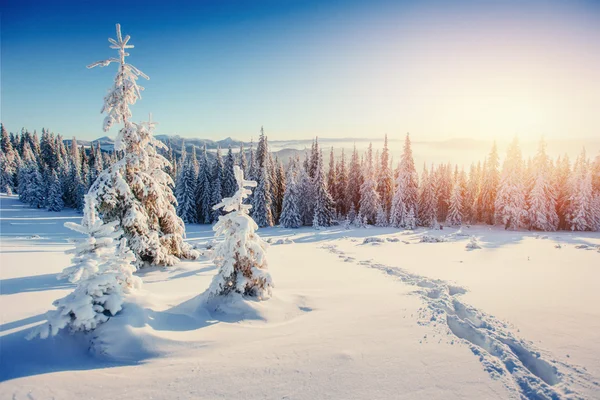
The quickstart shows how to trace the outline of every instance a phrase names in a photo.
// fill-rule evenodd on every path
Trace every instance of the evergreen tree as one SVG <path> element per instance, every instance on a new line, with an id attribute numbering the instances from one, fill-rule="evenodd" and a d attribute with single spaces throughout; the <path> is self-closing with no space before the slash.
<path id="1" fill-rule="evenodd" d="M 181 218 L 184 223 L 192 223 L 197 222 L 196 197 L 196 189 L 197 179 L 194 164 L 194 154 L 187 156 L 185 149 L 185 145 L 182 148 L 182 166 L 176 187 L 177 211 L 177 215 Z"/>
<path id="2" fill-rule="evenodd" d="M 315 175 L 313 179 L 314 195 L 314 202 L 315 202 L 313 218 L 313 227 L 318 229 L 318 228 L 331 226 L 333 222 L 335 210 L 333 200 L 327 189 L 327 186 L 323 162 L 323 157 L 320 151 L 317 156 L 317 161 Z"/>
<path id="3" fill-rule="evenodd" d="M 237 164 L 242 170 L 246 175 L 248 167 L 247 160 L 245 155 L 245 151 L 243 143 L 242 142 L 240 145 L 240 150 L 238 156 L 238 160 Z"/>
<path id="4" fill-rule="evenodd" d="M 337 212 L 341 215 L 347 215 L 348 210 L 347 206 L 348 202 L 346 198 L 348 180 L 346 166 L 344 149 L 342 149 L 341 156 L 336 166 L 336 186 L 335 193 L 336 197 L 334 199 L 337 208 Z"/>
<path id="5" fill-rule="evenodd" d="M 569 192 L 567 222 L 569 229 L 579 231 L 596 230 L 595 217 L 594 202 L 592 180 L 592 174 L 589 166 L 589 162 L 586 157 L 585 149 L 583 149 L 575 164 L 572 175 L 569 180 Z"/>
<path id="6" fill-rule="evenodd" d="M 480 205 L 482 221 L 485 223 L 493 225 L 495 223 L 494 218 L 496 214 L 495 209 L 495 204 L 497 197 L 500 181 L 499 164 L 499 160 L 496 143 L 494 142 L 492 149 L 486 161 L 486 167 L 483 173 L 483 179 L 481 191 L 481 198 Z"/>
<path id="7" fill-rule="evenodd" d="M 551 180 L 552 178 L 551 163 L 546 153 L 546 145 L 543 139 L 540 142 L 538 152 L 533 162 L 532 171 L 532 186 L 528 198 L 528 220 L 530 229 L 534 229 L 546 231 L 553 231 L 557 229 L 559 220 L 556 210 L 556 197 L 554 188 Z"/>
<path id="8" fill-rule="evenodd" d="M 449 200 L 449 210 L 448 215 L 446 220 L 447 224 L 452 225 L 462 225 L 463 217 L 462 211 L 463 207 L 463 195 L 461 186 L 457 170 L 456 170 L 452 189 L 451 196 Z"/>
<path id="9" fill-rule="evenodd" d="M 234 174 L 233 170 L 234 170 L 235 161 L 231 146 L 229 146 L 227 155 L 225 159 L 223 172 L 222 193 L 223 197 L 232 197 L 237 189 L 237 185 Z"/>
<path id="10" fill-rule="evenodd" d="M 211 180 L 211 203 L 211 223 L 217 222 L 219 217 L 221 214 L 221 210 L 218 208 L 214 208 L 214 205 L 219 203 L 223 197 L 222 198 L 223 176 L 223 171 L 224 169 L 223 160 L 221 156 L 220 148 L 217 148 L 215 159 L 213 164 Z"/>
<path id="11" fill-rule="evenodd" d="M 288 167 L 285 193 L 283 199 L 282 213 L 280 219 L 280 225 L 285 228 L 298 228 L 303 225 L 299 207 L 299 189 L 296 180 L 298 166 L 296 164 L 295 160 L 291 160 Z"/>
<path id="12" fill-rule="evenodd" d="M 436 227 L 438 225 L 437 216 L 437 201 L 435 189 L 435 178 L 433 174 L 433 167 L 431 168 L 432 174 L 429 173 L 425 165 L 424 166 L 419 202 L 419 213 L 418 217 L 421 225 L 432 228 Z"/>
<path id="13" fill-rule="evenodd" d="M 297 177 L 299 197 L 299 211 L 303 225 L 309 226 L 312 225 L 314 217 L 314 191 L 313 182 L 308 173 L 308 166 L 306 162 L 309 158 L 305 157 L 305 163 L 306 167 L 298 167 Z"/>
<path id="14" fill-rule="evenodd" d="M 378 194 L 376 189 L 377 185 L 375 181 L 372 152 L 372 146 L 370 143 L 367 153 L 365 162 L 366 166 L 364 181 L 360 190 L 360 208 L 359 212 L 363 218 L 367 221 L 368 224 L 375 224 L 377 217 L 377 211 L 380 203 Z"/>
<path id="15" fill-rule="evenodd" d="M 355 144 L 353 153 L 351 159 L 349 168 L 348 179 L 346 194 L 346 198 L 348 202 L 346 206 L 348 210 L 352 207 L 356 210 L 358 210 L 360 206 L 361 194 L 361 189 L 363 182 L 363 177 L 360 162 L 359 156 Z"/>
<path id="16" fill-rule="evenodd" d="M 393 174 L 390 165 L 387 133 L 385 136 L 384 147 L 381 156 L 381 162 L 378 174 L 378 191 L 384 212 L 389 215 L 391 211 L 393 194 L 394 194 L 394 183 Z"/>
<path id="17" fill-rule="evenodd" d="M 28 337 L 30 339 L 39 335 L 42 339 L 56 335 L 61 329 L 67 329 L 71 332 L 86 332 L 94 329 L 122 310 L 125 293 L 142 285 L 140 279 L 132 275 L 136 268 L 131 264 L 136 258 L 127 247 L 124 239 L 116 246 L 116 240 L 122 233 L 116 230 L 118 221 L 105 224 L 96 214 L 93 198 L 86 196 L 84 217 L 81 224 L 66 222 L 65 227 L 88 236 L 83 239 L 77 239 L 75 248 L 66 252 L 73 255 L 73 265 L 63 271 L 62 276 L 69 277 L 70 282 L 78 282 L 74 292 L 52 303 L 57 308 L 46 313 L 47 323 L 37 326 Z"/>
<path id="18" fill-rule="evenodd" d="M 271 189 L 270 178 L 267 169 L 267 165 L 264 165 L 259 173 L 259 181 L 253 197 L 253 219 L 259 227 L 266 227 L 273 226 L 273 219 L 271 211 L 271 197 L 269 194 Z"/>
<path id="19" fill-rule="evenodd" d="M 118 50 L 119 57 L 97 62 L 87 67 L 106 66 L 113 62 L 119 63 L 119 67 L 113 86 L 105 98 L 102 112 L 106 113 L 103 128 L 106 132 L 116 123 L 122 123 L 123 127 L 119 131 L 114 144 L 115 151 L 123 153 L 123 157 L 104 172 L 91 187 L 90 192 L 97 202 L 99 210 L 107 222 L 118 220 L 128 244 L 136 257 L 138 266 L 153 265 L 175 265 L 179 257 L 188 258 L 198 258 L 198 252 L 192 249 L 190 245 L 183 241 L 185 234 L 185 224 L 176 214 L 175 206 L 176 200 L 172 192 L 173 181 L 164 169 L 169 165 L 168 161 L 158 153 L 156 149 L 165 149 L 166 145 L 152 137 L 155 125 L 152 121 L 140 124 L 132 123 L 130 107 L 140 98 L 140 91 L 144 89 L 137 84 L 138 76 L 149 78 L 135 67 L 125 62 L 126 49 L 133 47 L 128 45 L 129 35 L 122 39 L 120 27 L 117 23 L 117 40 L 110 39 L 113 48 Z"/>
<path id="20" fill-rule="evenodd" d="M 396 186 L 392 202 L 390 214 L 390 224 L 396 227 L 404 227 L 406 218 L 412 208 L 415 215 L 418 215 L 418 197 L 419 193 L 418 184 L 418 176 L 414 164 L 409 134 L 407 134 L 405 141 L 404 148 L 399 168 L 399 174 L 397 179 Z"/>
<path id="21" fill-rule="evenodd" d="M 233 197 L 224 199 L 214 207 L 223 209 L 227 214 L 220 217 L 218 222 L 213 228 L 216 236 L 224 236 L 223 241 L 216 245 L 213 254 L 213 260 L 219 269 L 208 290 L 209 297 L 228 295 L 234 293 L 256 298 L 262 300 L 270 297 L 273 284 L 270 275 L 267 270 L 266 253 L 267 244 L 254 232 L 259 226 L 249 217 L 248 211 L 252 206 L 244 204 L 244 200 L 251 191 L 245 187 L 255 187 L 257 182 L 245 180 L 241 169 L 235 165 L 234 172 L 239 188 Z M 261 176 L 264 183 L 266 175 L 264 166 Z"/>
<path id="22" fill-rule="evenodd" d="M 502 223 L 506 229 L 517 229 L 522 227 L 527 214 L 526 210 L 525 193 L 523 178 L 523 164 L 518 140 L 516 137 L 508 148 L 506 160 L 503 165 L 502 174 L 495 204 L 495 220 Z"/>
<path id="23" fill-rule="evenodd" d="M 206 145 L 204 145 L 200 159 L 198 177 L 196 189 L 196 196 L 197 218 L 198 222 L 206 224 L 212 223 L 211 184 L 211 180 L 210 176 L 211 172 L 207 154 Z"/>
<path id="24" fill-rule="evenodd" d="M 48 194 L 47 205 L 49 211 L 53 211 L 57 212 L 62 210 L 64 208 L 64 204 L 62 198 L 62 186 L 59 180 L 57 172 L 54 170 L 52 170 Z"/>
<path id="25" fill-rule="evenodd" d="M 335 161 L 333 150 L 333 145 L 330 151 L 329 164 L 329 168 L 327 176 L 327 187 L 328 191 L 331 196 L 333 201 L 337 205 L 335 202 L 337 198 L 337 179 Z"/>
<path id="26" fill-rule="evenodd" d="M 274 198 L 276 202 L 275 210 L 277 218 L 276 219 L 277 223 L 279 222 L 282 211 L 283 205 L 283 200 L 286 188 L 286 178 L 282 163 L 276 158 L 275 164 L 276 178 L 274 186 L 274 191 L 275 195 Z"/>

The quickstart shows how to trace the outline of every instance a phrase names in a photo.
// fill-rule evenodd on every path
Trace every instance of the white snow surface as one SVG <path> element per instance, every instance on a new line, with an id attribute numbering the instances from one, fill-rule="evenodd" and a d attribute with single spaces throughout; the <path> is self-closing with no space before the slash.
<path id="1" fill-rule="evenodd" d="M 65 221 L 79 222 L 81 216 L 70 210 L 56 213 L 28 208 L 13 197 L 1 196 L 0 201 L 0 399 L 105 399 L 109 398 L 148 399 L 574 399 L 600 399 L 600 233 L 560 232 L 541 234 L 526 231 L 508 232 L 499 227 L 475 226 L 456 229 L 403 231 L 392 228 L 355 228 L 333 227 L 319 230 L 271 228 L 259 229 L 260 236 L 285 245 L 268 248 L 269 269 L 277 285 L 271 299 L 261 302 L 232 297 L 215 308 L 207 308 L 201 296 L 217 271 L 206 256 L 163 269 L 151 268 L 137 274 L 144 282 L 143 288 L 126 298 L 123 311 L 89 335 L 64 333 L 46 340 L 24 340 L 33 327 L 42 323 L 53 301 L 68 294 L 75 286 L 56 277 L 69 264 L 72 232 L 63 227 Z M 187 242 L 204 249 L 214 235 L 209 225 L 187 225 Z M 444 242 L 431 243 L 421 242 L 421 236 L 444 237 Z M 481 248 L 474 251 L 465 248 L 472 236 Z"/>

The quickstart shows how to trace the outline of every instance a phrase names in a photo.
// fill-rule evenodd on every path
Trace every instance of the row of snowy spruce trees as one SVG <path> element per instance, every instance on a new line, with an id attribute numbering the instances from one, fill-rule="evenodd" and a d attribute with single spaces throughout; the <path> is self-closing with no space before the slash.
<path id="1" fill-rule="evenodd" d="M 411 228 L 417 226 L 436 227 L 442 224 L 458 225 L 466 223 L 502 224 L 510 229 L 523 228 L 548 231 L 555 230 L 599 230 L 600 155 L 592 163 L 583 150 L 572 165 L 567 155 L 553 161 L 548 157 L 543 139 L 535 157 L 526 161 L 522 158 L 517 140 L 510 145 L 502 169 L 495 145 L 483 163 L 472 164 L 468 173 L 446 164 L 423 168 L 420 178 L 415 169 L 408 135 L 401 162 L 393 170 L 386 143 L 381 153 L 373 156 L 371 147 L 361 156 L 355 148 L 348 164 L 344 153 L 337 159 L 330 153 L 328 169 L 324 166 L 322 153 L 316 140 L 302 162 L 297 157 L 289 160 L 286 172 L 280 161 L 269 152 L 267 139 L 262 130 L 256 151 L 251 147 L 247 151 L 242 147 L 235 154 L 230 147 L 224 158 L 219 150 L 210 157 L 205 147 L 198 156 L 195 146 L 187 154 L 184 145 L 180 158 L 176 157 L 170 145 L 161 152 L 169 162 L 165 170 L 174 180 L 178 215 L 187 223 L 215 223 L 222 211 L 211 209 L 224 197 L 229 197 L 237 190 L 232 168 L 237 164 L 249 178 L 261 184 L 249 201 L 254 205 L 253 216 L 261 227 L 280 224 L 285 227 L 314 226 L 328 226 L 340 220 L 360 226 L 370 224 Z M 2 125 L 0 161 L 2 192 L 17 192 L 23 202 L 53 211 L 68 207 L 83 210 L 83 197 L 100 173 L 119 159 L 119 152 L 104 152 L 95 144 L 90 148 L 78 147 L 74 138 L 67 147 L 60 136 L 56 136 L 43 129 L 41 139 L 25 130 L 18 134 L 8 134 Z"/>
<path id="2" fill-rule="evenodd" d="M 374 155 L 371 147 L 362 155 L 355 148 L 348 162 L 344 153 L 336 159 L 331 149 L 327 169 L 317 139 L 303 160 L 291 158 L 285 171 L 282 163 L 269 150 L 267 138 L 261 128 L 257 149 L 246 150 L 242 147 L 235 154 L 230 147 L 224 158 L 219 148 L 213 156 L 204 148 L 197 154 L 195 146 L 188 153 L 184 144 L 178 158 L 172 148 L 152 139 L 154 153 L 150 160 L 156 159 L 165 173 L 163 184 L 176 187 L 177 215 L 186 223 L 215 223 L 223 212 L 212 208 L 224 197 L 231 197 L 237 188 L 232 167 L 239 166 L 247 178 L 258 182 L 258 187 L 248 201 L 253 205 L 252 216 L 260 227 L 279 225 L 291 228 L 302 226 L 326 227 L 338 222 L 357 226 L 372 225 L 408 228 L 480 223 L 501 224 L 510 229 L 523 228 L 547 231 L 558 230 L 600 230 L 600 155 L 590 162 L 584 149 L 572 165 L 567 155 L 552 161 L 547 155 L 544 140 L 540 141 L 538 152 L 533 159 L 523 160 L 516 137 L 509 147 L 502 168 L 495 144 L 483 163 L 472 164 L 468 172 L 448 164 L 424 166 L 420 177 L 415 168 L 408 134 L 402 158 L 394 169 L 386 141 L 381 152 Z M 56 136 L 43 129 L 41 138 L 24 130 L 19 134 L 8 133 L 1 125 L 0 191 L 8 193 L 17 192 L 22 201 L 36 207 L 45 207 L 54 212 L 66 206 L 83 211 L 85 194 L 104 170 L 122 162 L 125 149 L 115 144 L 116 151 L 102 152 L 98 144 L 89 148 L 79 147 L 74 137 L 67 146 L 60 135 Z M 152 131 L 154 124 L 144 124 L 146 131 Z"/>
<path id="3" fill-rule="evenodd" d="M 152 137 L 155 124 L 151 121 L 139 123 L 132 122 L 129 106 L 135 104 L 143 88 L 137 84 L 138 77 L 149 78 L 125 60 L 132 45 L 128 44 L 130 36 L 123 37 L 117 23 L 117 39 L 109 39 L 112 48 L 118 50 L 119 57 L 91 64 L 88 68 L 118 64 L 118 70 L 114 83 L 105 99 L 101 112 L 106 114 L 103 130 L 107 131 L 115 124 L 121 124 L 115 143 L 116 153 L 105 168 L 83 174 L 84 159 L 77 153 L 78 145 L 71 145 L 71 161 L 62 152 L 62 140 L 51 140 L 58 156 L 43 158 L 41 146 L 39 152 L 33 150 L 27 138 L 22 146 L 20 170 L 30 167 L 40 186 L 48 179 L 51 188 L 40 189 L 47 205 L 50 200 L 49 195 L 60 170 L 64 177 L 69 170 L 83 181 L 81 192 L 74 193 L 76 179 L 69 179 L 67 192 L 56 189 L 60 196 L 81 196 L 83 218 L 80 224 L 68 222 L 64 226 L 85 236 L 74 239 L 75 247 L 67 252 L 73 255 L 72 264 L 58 276 L 77 284 L 73 292 L 53 303 L 56 308 L 46 313 L 47 321 L 33 330 L 29 336 L 45 338 L 66 330 L 70 332 L 90 332 L 125 308 L 126 295 L 141 286 L 141 280 L 134 275 L 135 269 L 150 265 L 167 266 L 176 264 L 180 258 L 195 259 L 200 254 L 184 241 L 185 225 L 175 212 L 176 199 L 172 190 L 174 183 L 167 171 L 173 167 L 168 160 L 156 151 L 166 146 Z M 265 252 L 267 245 L 255 232 L 258 227 L 248 214 L 252 206 L 245 203 L 256 183 L 245 179 L 239 166 L 232 166 L 232 192 L 211 207 L 211 211 L 222 210 L 225 215 L 220 216 L 214 228 L 216 235 L 225 238 L 213 249 L 212 258 L 219 270 L 206 292 L 206 301 L 222 295 L 236 294 L 262 299 L 269 297 L 273 285 L 267 267 Z M 25 183 L 29 177 L 17 172 L 19 194 L 23 199 Z M 103 351 L 101 336 L 95 334 L 92 339 L 93 350 Z M 43 159 L 49 163 L 33 167 L 33 163 Z M 103 157 L 99 151 L 93 157 L 99 161 Z M 82 177 L 89 175 L 89 183 Z"/>

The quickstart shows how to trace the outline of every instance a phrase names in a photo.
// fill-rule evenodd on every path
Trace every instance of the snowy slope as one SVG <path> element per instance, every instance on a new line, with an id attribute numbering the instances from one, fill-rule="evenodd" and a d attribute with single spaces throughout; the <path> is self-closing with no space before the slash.
<path id="1" fill-rule="evenodd" d="M 140 272 L 144 289 L 128 299 L 124 312 L 98 329 L 106 354 L 92 356 L 88 351 L 89 341 L 77 336 L 60 335 L 54 339 L 27 341 L 23 338 L 31 327 L 41 322 L 52 301 L 72 291 L 72 285 L 55 277 L 69 263 L 67 238 L 73 234 L 61 226 L 64 221 L 80 219 L 74 212 L 53 213 L 25 208 L 14 198 L 0 198 L 0 399 L 105 399 L 125 396 L 132 399 L 165 398 L 196 399 L 238 398 L 249 399 L 424 399 L 599 398 L 600 352 L 597 334 L 600 323 L 600 293 L 593 286 L 599 279 L 600 254 L 593 246 L 600 244 L 600 234 L 555 233 L 536 240 L 534 233 L 509 233 L 481 226 L 462 231 L 477 235 L 482 249 L 467 251 L 465 236 L 450 235 L 443 243 L 419 243 L 422 230 L 414 233 L 385 228 L 346 230 L 335 228 L 320 231 L 271 228 L 258 230 L 261 235 L 274 241 L 290 237 L 295 243 L 274 244 L 268 249 L 269 265 L 275 284 L 274 297 L 266 302 L 233 303 L 227 313 L 214 313 L 201 307 L 197 296 L 207 288 L 216 269 L 206 258 L 167 269 Z M 213 236 L 208 226 L 188 225 L 188 239 L 202 249 Z M 495 348 L 486 343 L 509 338 L 514 341 Z M 445 229 L 431 234 L 436 237 L 456 231 Z M 362 244 L 365 237 L 374 237 L 382 241 Z M 591 249 L 575 249 L 584 243 Z"/>

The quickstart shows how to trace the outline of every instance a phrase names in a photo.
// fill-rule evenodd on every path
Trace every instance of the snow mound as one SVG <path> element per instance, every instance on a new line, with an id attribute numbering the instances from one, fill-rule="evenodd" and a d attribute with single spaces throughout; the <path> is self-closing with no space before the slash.
<path id="1" fill-rule="evenodd" d="M 469 243 L 465 246 L 467 250 L 481 249 L 481 247 L 478 242 L 477 238 L 475 236 L 471 236 Z"/>
<path id="2" fill-rule="evenodd" d="M 284 239 L 279 239 L 273 242 L 272 244 L 275 245 L 289 244 L 293 244 L 294 242 L 292 239 L 288 238 L 282 238 Z"/>
<path id="3" fill-rule="evenodd" d="M 363 244 L 377 244 L 384 243 L 384 239 L 377 237 L 367 237 L 363 239 Z"/>
<path id="4" fill-rule="evenodd" d="M 423 235 L 422 237 L 421 235 L 420 242 L 423 243 L 437 243 L 448 242 L 448 240 L 446 237 L 442 236 L 438 237 L 429 235 Z"/>
<path id="5" fill-rule="evenodd" d="M 401 241 L 397 238 L 393 238 L 395 237 L 389 238 L 390 237 L 386 238 L 386 241 L 389 242 L 398 242 Z"/>

